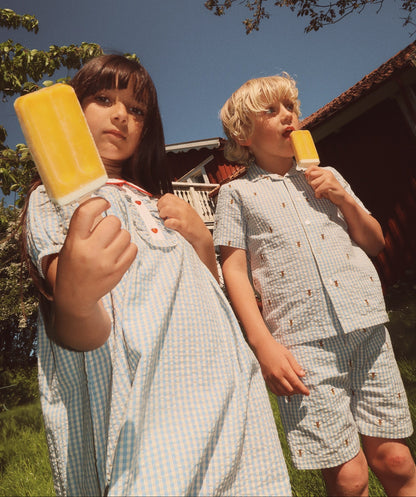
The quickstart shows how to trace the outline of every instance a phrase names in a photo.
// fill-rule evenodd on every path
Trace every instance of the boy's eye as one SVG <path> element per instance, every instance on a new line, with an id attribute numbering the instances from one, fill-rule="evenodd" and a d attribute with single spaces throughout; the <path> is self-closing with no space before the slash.
<path id="1" fill-rule="evenodd" d="M 276 107 L 272 106 L 266 109 L 266 114 L 272 114 L 277 112 Z"/>
<path id="2" fill-rule="evenodd" d="M 293 111 L 294 109 L 294 103 L 292 102 L 285 102 L 284 104 L 285 108 L 289 111 Z"/>

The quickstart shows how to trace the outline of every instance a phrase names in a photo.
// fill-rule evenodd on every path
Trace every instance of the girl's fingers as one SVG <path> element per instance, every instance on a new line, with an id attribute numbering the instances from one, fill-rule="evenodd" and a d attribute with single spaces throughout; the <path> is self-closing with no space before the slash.
<path id="1" fill-rule="evenodd" d="M 96 224 L 97 217 L 101 216 L 110 206 L 109 202 L 103 198 L 99 197 L 95 197 L 90 199 L 89 199 L 80 205 L 75 211 L 71 219 L 68 232 L 68 237 L 76 236 L 82 239 L 88 238 L 91 234 L 92 230 Z"/>

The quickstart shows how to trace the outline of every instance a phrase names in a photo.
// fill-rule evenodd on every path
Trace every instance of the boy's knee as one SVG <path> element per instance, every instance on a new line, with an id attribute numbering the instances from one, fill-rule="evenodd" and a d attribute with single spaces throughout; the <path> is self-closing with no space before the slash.
<path id="1" fill-rule="evenodd" d="M 387 451 L 384 451 L 371 461 L 369 461 L 371 467 L 375 473 L 382 473 L 389 477 L 408 478 L 414 476 L 415 472 L 415 464 L 409 450 L 408 450 L 407 446 L 400 445 Z"/>
<path id="2" fill-rule="evenodd" d="M 358 455 L 351 460 L 337 467 L 321 470 L 326 484 L 328 496 L 329 495 L 358 496 L 366 494 L 368 486 L 368 467 L 364 456 L 361 451 Z"/>

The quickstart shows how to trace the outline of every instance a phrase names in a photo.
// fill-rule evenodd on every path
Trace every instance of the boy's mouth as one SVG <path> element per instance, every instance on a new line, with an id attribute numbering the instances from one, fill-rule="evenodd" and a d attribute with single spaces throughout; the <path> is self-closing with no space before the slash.
<path id="1" fill-rule="evenodd" d="M 294 132 L 294 128 L 292 127 L 287 127 L 282 134 L 283 137 L 285 138 L 289 138 L 290 135 L 293 130 Z"/>

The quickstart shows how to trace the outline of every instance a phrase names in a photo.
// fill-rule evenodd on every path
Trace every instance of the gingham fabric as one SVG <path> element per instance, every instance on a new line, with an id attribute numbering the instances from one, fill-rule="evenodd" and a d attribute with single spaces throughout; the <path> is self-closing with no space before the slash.
<path id="1" fill-rule="evenodd" d="M 165 229 L 158 215 L 155 200 L 127 186 L 102 187 L 98 193 L 111 203 L 108 213 L 118 216 L 138 247 L 138 254 L 131 267 L 114 290 L 102 300 L 113 321 L 111 336 L 101 348 L 87 353 L 66 350 L 48 339 L 42 316 L 39 320 L 38 362 L 41 399 L 56 491 L 60 495 L 191 495 L 290 495 L 290 486 L 267 395 L 258 364 L 244 340 L 235 318 L 217 283 L 189 244 L 176 232 Z M 28 218 L 28 239 L 32 259 L 40 272 L 42 257 L 59 251 L 64 241 L 66 226 L 74 207 L 58 208 L 51 204 L 42 186 L 31 195 Z M 143 206 L 153 219 L 141 212 Z"/>
<path id="2" fill-rule="evenodd" d="M 313 190 L 307 182 L 303 171 L 294 165 L 286 175 L 271 174 L 252 163 L 246 175 L 221 187 L 216 211 L 215 244 L 240 248 L 246 250 L 253 284 L 262 299 L 264 319 L 274 337 L 281 343 L 287 346 L 307 341 L 337 335 L 328 311 L 327 295 L 345 332 L 383 323 L 388 320 L 378 275 L 367 255 L 350 239 L 346 223 L 337 207 L 327 199 L 316 199 Z M 345 189 L 362 205 L 346 182 L 336 170 L 330 168 Z"/>
<path id="3" fill-rule="evenodd" d="M 394 355 L 389 334 L 384 324 L 362 329 L 346 334 L 338 327 L 339 335 L 324 339 L 316 340 L 291 347 L 291 352 L 306 371 L 303 381 L 310 391 L 310 396 L 298 395 L 277 398 L 294 465 L 300 469 L 319 469 L 337 466 L 352 459 L 360 449 L 359 433 L 371 437 L 391 439 L 404 439 L 412 434 L 413 428 L 405 390 Z"/>

